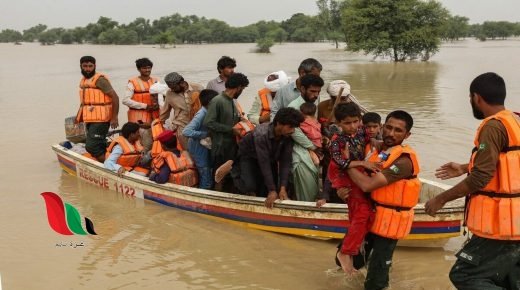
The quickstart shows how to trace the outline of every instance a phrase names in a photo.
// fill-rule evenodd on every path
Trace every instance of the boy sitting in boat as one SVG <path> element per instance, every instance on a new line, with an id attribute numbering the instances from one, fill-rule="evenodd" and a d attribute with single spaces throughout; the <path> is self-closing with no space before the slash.
<path id="1" fill-rule="evenodd" d="M 161 142 L 162 148 L 162 152 L 155 156 L 152 162 L 152 173 L 149 178 L 151 180 L 157 183 L 162 184 L 169 182 L 176 184 L 193 187 L 197 186 L 198 182 L 198 176 L 194 162 L 187 151 L 177 149 L 177 139 L 175 133 L 170 130 L 166 130 L 159 134 L 156 139 Z"/>
<path id="2" fill-rule="evenodd" d="M 128 122 L 122 126 L 121 135 L 116 138 L 109 146 L 107 149 L 106 157 L 104 163 L 104 167 L 117 173 L 121 178 L 127 170 L 137 174 L 144 176 L 148 175 L 148 170 L 142 167 L 143 165 L 144 157 L 143 159 L 144 149 L 140 142 L 140 131 L 139 133 L 140 126 L 136 123 Z"/>
<path id="3" fill-rule="evenodd" d="M 329 165 L 328 176 L 332 184 L 332 187 L 338 190 L 347 188 L 349 191 L 346 201 L 348 208 L 349 219 L 350 225 L 347 233 L 344 238 L 339 254 L 344 254 L 338 257 L 344 271 L 349 274 L 353 273 L 355 270 L 353 266 L 352 257 L 358 254 L 362 243 L 369 229 L 369 221 L 372 209 L 372 203 L 369 198 L 349 177 L 347 173 L 347 169 L 357 167 L 366 169 L 373 172 L 379 171 L 377 164 L 365 161 L 365 151 L 366 145 L 370 143 L 370 138 L 364 129 L 361 125 L 361 110 L 354 102 L 338 104 L 334 110 L 334 116 L 338 125 L 342 132 L 333 136 L 331 143 L 329 148 L 332 160 Z"/>
<path id="4" fill-rule="evenodd" d="M 315 146 L 321 150 L 322 146 L 322 141 L 321 126 L 316 117 L 315 116 L 317 108 L 315 104 L 309 102 L 305 102 L 300 106 L 300 110 L 304 116 L 304 122 L 300 123 L 300 128 L 307 137 Z M 309 150 L 309 153 L 314 164 L 318 166 L 320 163 L 320 158 L 313 150 Z"/>

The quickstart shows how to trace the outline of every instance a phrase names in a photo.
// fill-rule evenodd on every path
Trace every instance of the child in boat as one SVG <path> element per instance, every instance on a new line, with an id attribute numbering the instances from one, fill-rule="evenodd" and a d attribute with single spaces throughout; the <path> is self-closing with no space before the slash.
<path id="1" fill-rule="evenodd" d="M 321 125 L 315 116 L 317 108 L 315 104 L 309 102 L 305 102 L 300 106 L 300 110 L 304 117 L 304 122 L 300 123 L 300 128 L 302 131 L 317 148 L 322 148 L 322 142 Z M 317 154 L 313 151 L 309 149 L 309 153 L 314 164 L 319 166 L 320 160 Z"/>
<path id="2" fill-rule="evenodd" d="M 181 151 L 177 149 L 177 139 L 174 131 L 166 130 L 159 134 L 156 139 L 161 142 L 162 152 L 155 156 L 152 162 L 152 167 L 153 171 L 150 175 L 149 180 L 153 181 L 159 184 L 163 184 L 169 182 L 176 184 L 193 187 L 197 185 L 198 181 L 198 177 L 195 165 L 188 152 L 183 150 Z"/>
<path id="3" fill-rule="evenodd" d="M 381 117 L 378 113 L 372 112 L 368 112 L 363 115 L 362 119 L 365 130 L 369 137 L 378 140 L 382 140 L 381 130 L 382 126 L 381 121 Z"/>
<path id="4" fill-rule="evenodd" d="M 372 204 L 369 198 L 349 177 L 346 171 L 349 168 L 357 167 L 375 172 L 379 171 L 378 164 L 365 161 L 365 151 L 366 145 L 370 143 L 370 138 L 364 129 L 361 125 L 361 109 L 354 103 L 344 103 L 339 105 L 333 110 L 337 125 L 341 128 L 342 132 L 333 136 L 329 148 L 331 155 L 331 161 L 329 165 L 328 176 L 332 184 L 332 187 L 336 189 L 349 188 L 349 194 L 346 199 L 350 224 L 348 231 L 343 240 L 341 248 L 337 255 L 337 257 L 341 264 L 342 269 L 348 274 L 356 272 L 353 266 L 353 262 L 352 257 L 358 254 L 362 243 L 370 227 L 370 218 L 372 210 Z"/>

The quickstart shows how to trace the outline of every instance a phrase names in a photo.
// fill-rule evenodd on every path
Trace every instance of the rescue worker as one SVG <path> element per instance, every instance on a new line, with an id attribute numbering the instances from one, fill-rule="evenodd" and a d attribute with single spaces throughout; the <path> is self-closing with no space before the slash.
<path id="1" fill-rule="evenodd" d="M 520 150 L 520 117 L 504 107 L 506 89 L 504 79 L 495 73 L 489 72 L 480 75 L 473 80 L 469 89 L 469 97 L 474 117 L 482 122 L 478 128 L 474 142 L 474 147 L 469 164 L 448 163 L 437 169 L 436 176 L 444 180 L 468 173 L 467 177 L 450 189 L 429 200 L 425 206 L 426 212 L 433 216 L 449 201 L 466 196 L 465 224 L 473 234 L 468 243 L 456 254 L 457 259 L 449 275 L 451 282 L 459 289 L 520 289 Z"/>
<path id="2" fill-rule="evenodd" d="M 129 80 L 127 86 L 125 96 L 122 102 L 125 105 L 129 107 L 128 114 L 128 122 L 132 122 L 141 124 L 142 128 L 140 131 L 141 137 L 141 142 L 145 149 L 145 151 L 150 151 L 152 144 L 152 140 L 150 126 L 153 120 L 159 117 L 159 104 L 156 94 L 150 94 L 150 87 L 154 84 L 158 82 L 157 78 L 151 76 L 153 64 L 148 58 L 142 58 L 135 61 L 137 69 L 140 75 Z"/>
<path id="3" fill-rule="evenodd" d="M 365 238 L 367 242 L 364 255 L 360 254 L 354 257 L 354 266 L 357 270 L 365 264 L 365 256 L 368 257 L 368 270 L 364 285 L 365 289 L 383 289 L 389 285 L 389 270 L 392 263 L 392 258 L 397 242 L 409 234 L 413 220 L 414 214 L 413 208 L 419 200 L 420 188 L 420 182 L 417 177 L 419 170 L 418 160 L 415 151 L 408 145 L 402 145 L 403 141 L 410 136 L 413 123 L 413 119 L 407 112 L 399 110 L 390 113 L 387 117 L 383 129 L 383 142 L 376 145 L 374 151 L 367 154 L 369 162 L 381 163 L 381 171 L 367 175 L 356 168 L 349 168 L 347 172 L 352 181 L 364 192 L 370 192 L 375 205 L 375 212 L 372 217 L 373 221 L 369 233 Z M 348 189 L 343 188 L 338 190 L 338 195 L 344 200 L 348 194 Z M 337 256 L 342 264 L 347 263 L 345 255 L 340 252 Z"/>
<path id="4" fill-rule="evenodd" d="M 110 127 L 114 129 L 118 127 L 119 97 L 112 87 L 106 75 L 100 73 L 96 73 L 96 61 L 94 57 L 90 56 L 83 56 L 80 60 L 80 66 L 83 77 L 80 81 L 79 87 L 80 105 L 75 121 L 77 123 L 84 122 L 86 126 L 86 140 L 85 149 L 91 156 L 100 162 L 104 162 L 107 144 L 106 137 Z"/>
<path id="5" fill-rule="evenodd" d="M 148 170 L 142 167 L 140 167 L 143 154 L 144 154 L 144 149 L 140 142 L 139 124 L 130 122 L 126 123 L 122 128 L 121 135 L 114 139 L 109 146 L 106 154 L 107 156 L 103 166 L 108 169 L 117 172 L 118 176 L 123 176 L 125 172 L 129 171 L 144 176 L 148 175 Z"/>

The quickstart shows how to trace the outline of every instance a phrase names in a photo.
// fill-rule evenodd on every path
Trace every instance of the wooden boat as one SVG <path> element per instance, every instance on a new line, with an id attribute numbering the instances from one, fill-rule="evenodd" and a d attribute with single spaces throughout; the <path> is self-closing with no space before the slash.
<path id="1" fill-rule="evenodd" d="M 172 184 L 157 184 L 144 177 L 129 173 L 125 173 L 124 177 L 120 178 L 113 172 L 104 168 L 102 164 L 58 145 L 51 146 L 56 153 L 60 165 L 66 172 L 100 188 L 149 200 L 180 209 L 244 225 L 251 228 L 293 235 L 329 239 L 338 239 L 342 238 L 349 224 L 347 217 L 347 207 L 343 204 L 327 204 L 321 208 L 317 208 L 314 202 L 306 202 L 287 200 L 282 202 L 277 201 L 273 209 L 269 209 L 264 206 L 264 198 L 225 193 L 188 187 Z M 418 242 L 412 245 L 419 245 L 427 241 L 444 241 L 448 238 L 460 236 L 464 204 L 462 199 L 448 203 L 435 217 L 428 216 L 425 212 L 423 203 L 418 204 L 415 209 L 415 217 L 411 232 L 407 239 Z M 449 186 L 426 180 L 422 180 L 421 203 L 442 191 L 446 190 Z"/>

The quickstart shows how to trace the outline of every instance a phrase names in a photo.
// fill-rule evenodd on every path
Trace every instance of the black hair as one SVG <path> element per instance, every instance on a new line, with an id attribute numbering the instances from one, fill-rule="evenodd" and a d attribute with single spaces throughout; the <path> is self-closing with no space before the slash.
<path id="1" fill-rule="evenodd" d="M 341 103 L 336 106 L 334 110 L 334 116 L 335 118 L 338 122 L 343 120 L 348 117 L 357 117 L 361 118 L 361 110 L 358 105 L 353 102 L 348 102 L 350 103 Z"/>
<path id="2" fill-rule="evenodd" d="M 412 116 L 408 113 L 402 110 L 397 110 L 388 114 L 385 120 L 386 123 L 390 118 L 393 118 L 404 121 L 406 124 L 406 129 L 408 133 L 412 128 L 413 126 L 413 120 Z"/>
<path id="3" fill-rule="evenodd" d="M 139 58 L 141 59 L 137 59 L 135 62 L 137 69 L 139 69 L 145 67 L 153 67 L 153 63 L 147 58 Z"/>
<path id="4" fill-rule="evenodd" d="M 199 99 L 201 103 L 202 106 L 206 107 L 213 98 L 219 94 L 215 91 L 210 89 L 205 89 L 201 91 L 199 95 Z"/>
<path id="5" fill-rule="evenodd" d="M 177 148 L 177 138 L 174 134 L 170 139 L 165 142 L 162 142 L 163 145 L 167 148 L 172 149 Z"/>
<path id="6" fill-rule="evenodd" d="M 363 115 L 362 120 L 363 124 L 365 125 L 369 123 L 373 123 L 380 124 L 381 122 L 381 117 L 378 113 L 372 112 L 368 112 Z"/>
<path id="7" fill-rule="evenodd" d="M 305 115 L 310 116 L 314 116 L 316 113 L 317 107 L 314 103 L 308 102 L 304 102 L 300 107 L 300 111 Z"/>
<path id="8" fill-rule="evenodd" d="M 316 86 L 323 87 L 324 83 L 323 79 L 319 76 L 314 75 L 310 74 L 308 74 L 301 77 L 300 82 L 301 86 L 305 87 L 306 90 L 312 86 Z"/>
<path id="9" fill-rule="evenodd" d="M 137 123 L 129 122 L 127 122 L 122 126 L 121 133 L 122 134 L 124 138 L 128 139 L 132 133 L 138 132 L 140 127 L 139 126 Z"/>
<path id="10" fill-rule="evenodd" d="M 91 63 L 96 64 L 96 59 L 92 56 L 84 56 L 80 58 L 80 64 L 87 63 Z"/>
<path id="11" fill-rule="evenodd" d="M 497 74 L 492 72 L 488 72 L 480 75 L 475 78 L 472 82 L 470 86 L 470 95 L 478 94 L 484 99 L 487 104 L 494 105 L 503 105 L 506 97 L 506 88 L 505 83 L 502 77 Z"/>
<path id="12" fill-rule="evenodd" d="M 304 117 L 301 112 L 293 108 L 289 107 L 285 108 L 283 108 L 278 111 L 275 116 L 273 120 L 273 124 L 276 126 L 278 124 L 284 125 L 288 125 L 293 128 L 299 127 L 302 122 L 304 121 Z"/>
<path id="13" fill-rule="evenodd" d="M 221 70 L 227 67 L 230 67 L 235 68 L 236 66 L 236 60 L 228 56 L 223 56 L 218 60 L 217 65 L 217 70 L 220 75 L 221 71 Z"/>
<path id="14" fill-rule="evenodd" d="M 298 73 L 300 73 L 302 71 L 306 74 L 312 73 L 311 72 L 313 68 L 317 68 L 320 72 L 322 70 L 322 66 L 320 62 L 313 58 L 307 58 L 301 62 L 298 68 Z"/>
<path id="15" fill-rule="evenodd" d="M 243 86 L 241 87 L 246 87 L 249 85 L 249 81 L 247 77 L 244 74 L 240 73 L 233 73 L 233 74 L 229 76 L 225 83 L 225 87 L 228 89 L 233 89 Z"/>

